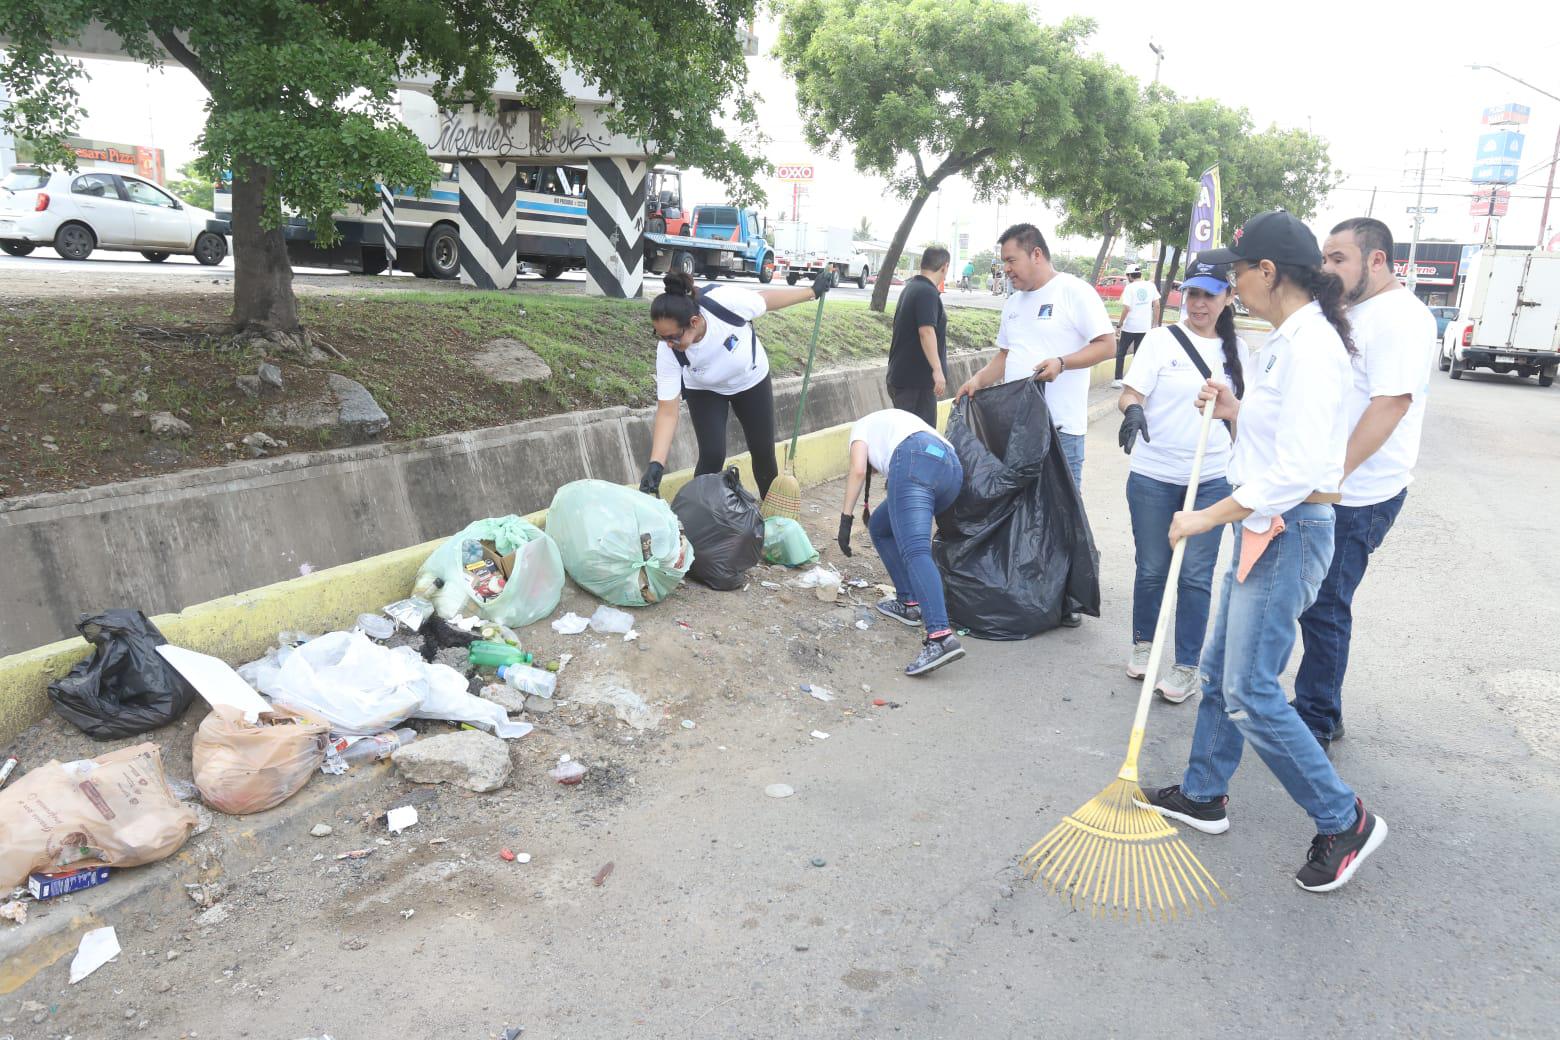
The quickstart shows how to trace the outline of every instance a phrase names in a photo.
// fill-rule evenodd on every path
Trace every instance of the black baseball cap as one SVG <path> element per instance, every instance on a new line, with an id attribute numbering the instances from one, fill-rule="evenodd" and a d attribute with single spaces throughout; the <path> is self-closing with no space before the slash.
<path id="1" fill-rule="evenodd" d="M 1251 261 L 1268 260 L 1276 264 L 1285 264 L 1303 267 L 1319 267 L 1322 262 L 1322 254 L 1315 237 L 1305 224 L 1285 210 L 1278 209 L 1254 216 L 1242 227 L 1235 232 L 1231 245 L 1227 248 L 1204 251 L 1197 254 L 1197 261 L 1210 264 L 1227 264 L 1237 260 Z"/>

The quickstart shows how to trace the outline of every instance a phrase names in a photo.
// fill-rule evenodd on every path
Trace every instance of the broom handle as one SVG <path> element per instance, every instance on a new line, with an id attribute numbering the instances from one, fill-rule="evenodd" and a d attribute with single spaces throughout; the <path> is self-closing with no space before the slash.
<path id="1" fill-rule="evenodd" d="M 1138 783 L 1138 762 L 1153 694 L 1174 609 L 1178 578 L 1182 565 L 1187 539 L 1182 538 L 1174 547 L 1165 583 L 1148 664 L 1135 716 L 1127 754 L 1118 776 L 1133 783 Z M 1183 503 L 1183 512 L 1194 509 L 1214 408 L 1214 401 L 1210 400 L 1204 406 L 1196 451 Z"/>
<path id="2" fill-rule="evenodd" d="M 800 432 L 811 371 L 818 342 L 826 294 L 819 296 L 814 325 L 810 344 L 793 432 L 793 436 L 787 458 L 788 469 L 794 469 L 794 459 Z"/>

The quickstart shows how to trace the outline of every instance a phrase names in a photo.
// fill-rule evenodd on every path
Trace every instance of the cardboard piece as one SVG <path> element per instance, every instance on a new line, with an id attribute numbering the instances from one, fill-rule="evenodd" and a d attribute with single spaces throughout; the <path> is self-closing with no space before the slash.
<path id="1" fill-rule="evenodd" d="M 247 683 L 229 665 L 217 658 L 170 644 L 157 646 L 158 653 L 187 680 L 212 708 L 227 707 L 238 710 L 246 722 L 255 723 L 262 714 L 272 710 L 271 705 Z"/>

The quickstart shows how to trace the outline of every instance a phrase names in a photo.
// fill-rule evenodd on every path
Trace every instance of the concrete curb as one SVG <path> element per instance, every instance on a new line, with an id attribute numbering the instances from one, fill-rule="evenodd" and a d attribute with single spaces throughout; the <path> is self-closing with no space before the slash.
<path id="1" fill-rule="evenodd" d="M 224 659 L 235 665 L 261 656 L 281 630 L 329 631 L 348 627 L 360 612 L 372 612 L 408 594 L 417 568 L 444 539 L 440 538 L 191 606 L 181 611 L 156 615 L 151 619 L 170 642 Z M 8 741 L 48 711 L 47 686 L 90 652 L 81 638 L 70 638 L 0 658 L 0 742 Z M 845 473 L 849 422 L 801 436 L 793 464 L 797 478 L 805 487 L 833 479 Z M 692 476 L 691 468 L 666 475 L 661 496 L 669 501 Z M 1091 403 L 1088 415 L 1091 424 L 1112 411 L 1115 399 L 1114 395 Z M 1093 391 L 1112 376 L 1112 362 L 1103 362 L 1090 372 Z M 747 453 L 731 458 L 750 485 L 754 481 Z M 951 401 L 940 404 L 940 423 L 945 425 Z M 545 527 L 545 509 L 527 517 Z M 790 455 L 787 441 L 781 455 Z"/>

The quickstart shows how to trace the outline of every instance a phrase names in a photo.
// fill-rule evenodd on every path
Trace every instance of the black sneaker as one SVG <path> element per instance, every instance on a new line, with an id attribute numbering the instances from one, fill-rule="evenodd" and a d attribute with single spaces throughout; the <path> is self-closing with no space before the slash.
<path id="1" fill-rule="evenodd" d="M 1228 797 L 1224 796 L 1208 801 L 1192 800 L 1183 794 L 1179 785 L 1158 788 L 1142 788 L 1144 800 L 1133 800 L 1141 808 L 1150 809 L 1165 817 L 1179 821 L 1206 834 L 1220 834 L 1230 829 L 1226 811 Z"/>
<path id="2" fill-rule="evenodd" d="M 1362 862 L 1383 843 L 1388 833 L 1388 827 L 1383 819 L 1365 811 L 1360 800 L 1356 798 L 1357 820 L 1347 831 L 1331 835 L 1317 835 L 1312 841 L 1305 865 L 1296 873 L 1296 884 L 1309 892 L 1328 892 L 1341 887 L 1350 880 Z"/>
<path id="3" fill-rule="evenodd" d="M 886 598 L 876 603 L 876 610 L 885 616 L 911 627 L 919 627 L 922 623 L 922 615 L 919 605 L 905 604 L 893 598 Z"/>
<path id="4" fill-rule="evenodd" d="M 907 676 L 916 676 L 928 673 L 965 656 L 965 652 L 955 635 L 950 634 L 941 638 L 925 640 L 921 651 L 913 662 L 904 669 Z"/>

